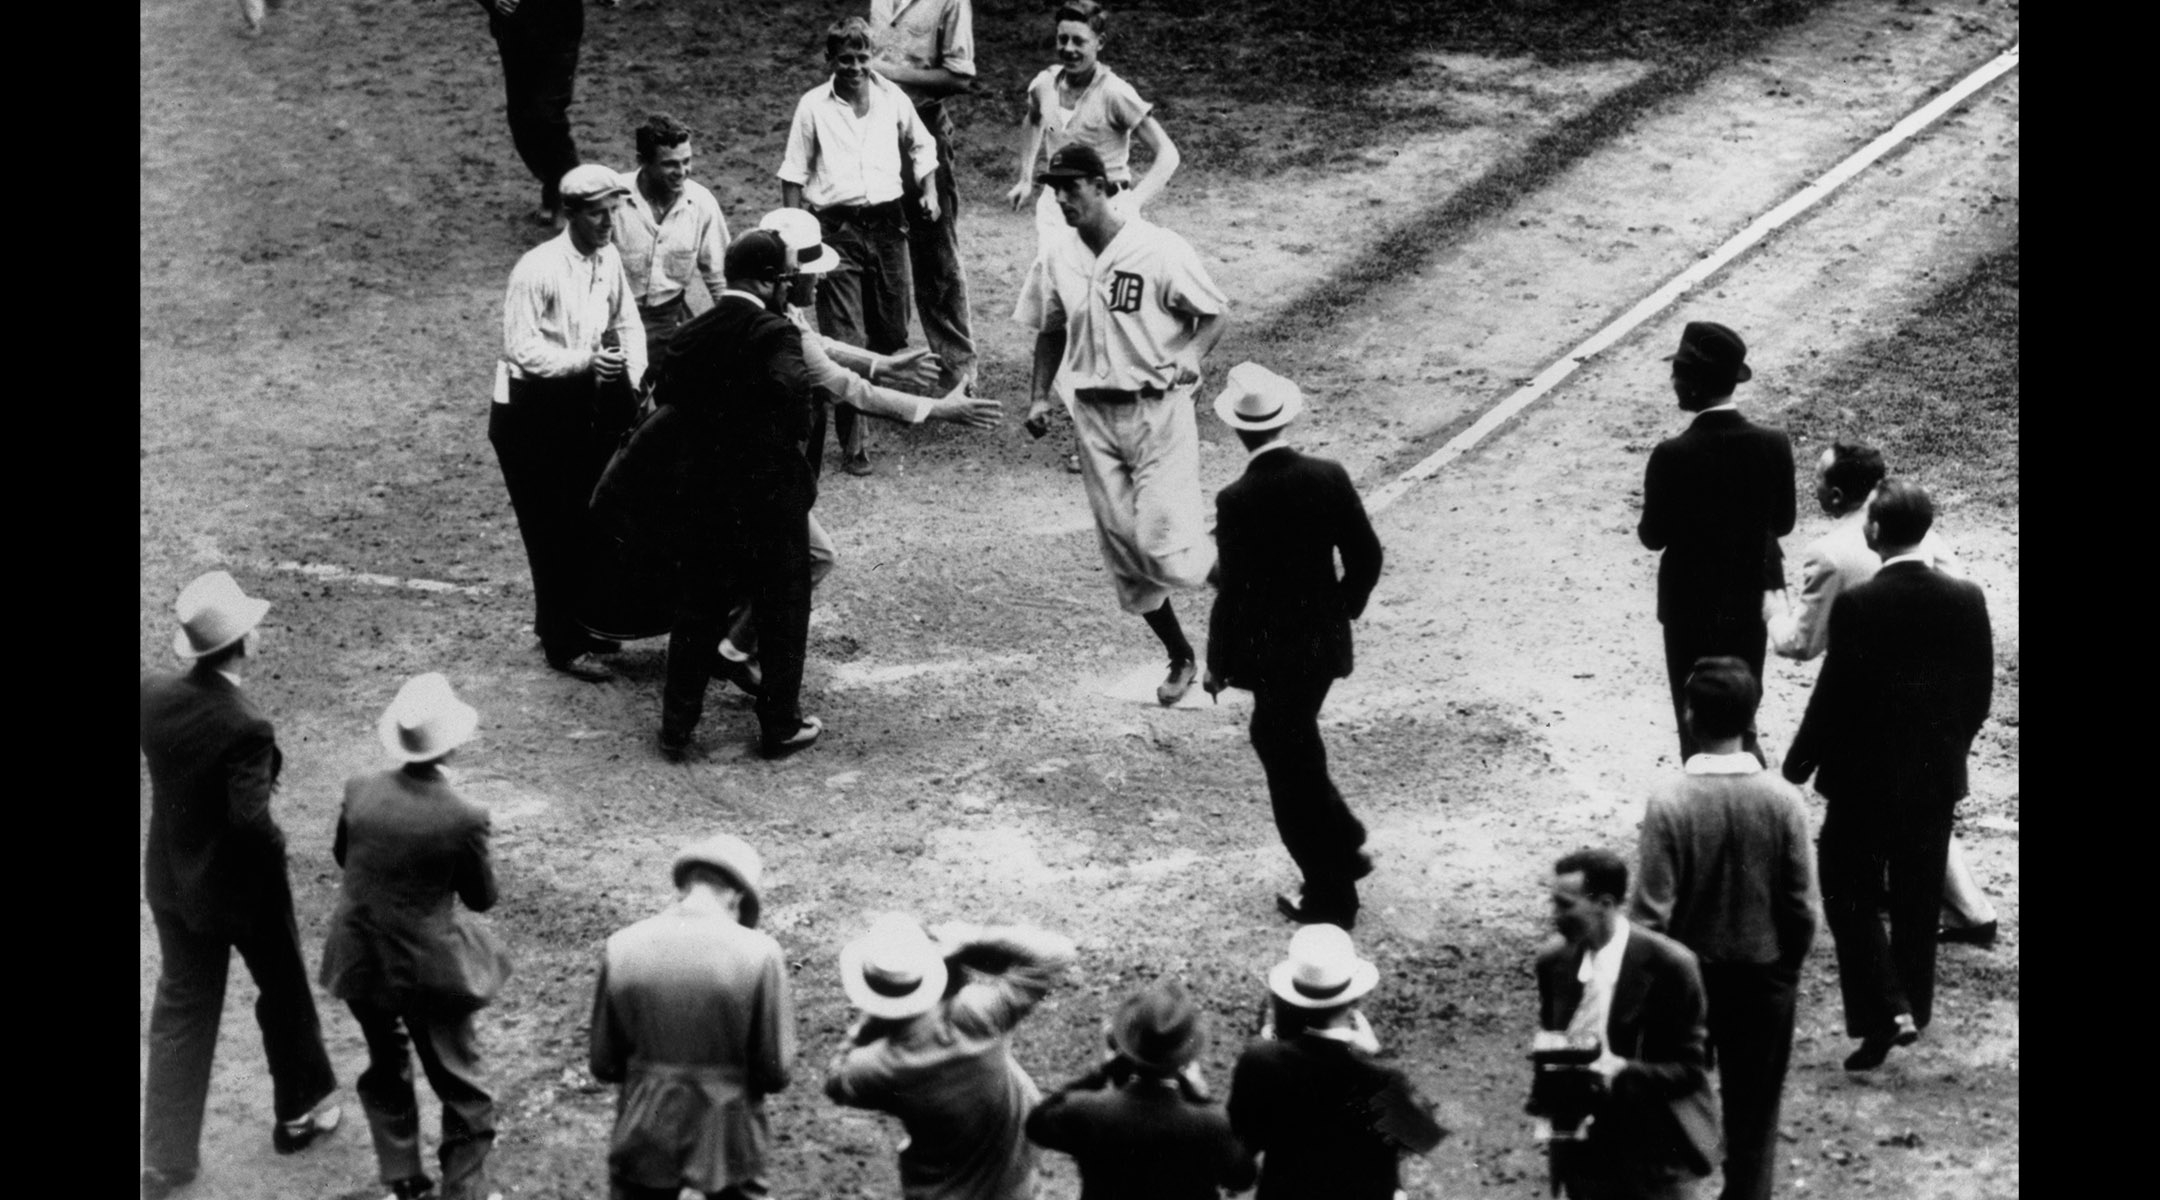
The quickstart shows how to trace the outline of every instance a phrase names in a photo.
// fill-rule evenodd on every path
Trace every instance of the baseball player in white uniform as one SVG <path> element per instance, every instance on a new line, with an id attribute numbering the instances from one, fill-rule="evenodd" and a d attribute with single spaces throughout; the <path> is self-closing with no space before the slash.
<path id="1" fill-rule="evenodd" d="M 1194 651 L 1179 625 L 1170 601 L 1172 590 L 1202 586 L 1214 562 L 1214 549 L 1203 525 L 1193 393 L 1201 381 L 1201 362 L 1225 332 L 1227 300 L 1185 238 L 1143 219 L 1116 213 L 1104 163 L 1094 148 L 1075 143 L 1059 149 L 1037 180 L 1050 186 L 1071 231 L 1043 243 L 1015 308 L 1015 319 L 1037 331 L 1027 427 L 1036 438 L 1046 433 L 1053 382 L 1074 423 L 1086 489 L 1104 555 L 1125 611 L 1143 616 L 1170 654 L 1170 672 L 1156 694 L 1165 707 L 1182 700 L 1197 674 Z"/>

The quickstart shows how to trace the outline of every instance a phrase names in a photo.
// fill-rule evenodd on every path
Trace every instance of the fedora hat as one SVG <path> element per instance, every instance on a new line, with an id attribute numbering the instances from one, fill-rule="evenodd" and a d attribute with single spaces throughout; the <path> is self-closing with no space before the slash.
<path id="1" fill-rule="evenodd" d="M 751 929 L 757 925 L 761 907 L 760 894 L 762 871 L 761 857 L 748 843 L 737 836 L 721 833 L 684 847 L 674 858 L 671 868 L 671 876 L 676 887 L 682 888 L 688 868 L 694 865 L 708 866 L 726 876 L 743 896 L 739 911 L 740 924 Z"/>
<path id="2" fill-rule="evenodd" d="M 840 957 L 843 990 L 852 1004 L 871 1017 L 905 1020 L 931 1010 L 943 995 L 950 971 L 941 952 L 920 923 L 906 914 L 888 914 L 877 919 L 866 934 L 843 947 Z"/>
<path id="3" fill-rule="evenodd" d="M 1665 358 L 1677 367 L 1685 367 L 1711 374 L 1727 373 L 1734 382 L 1743 382 L 1752 378 L 1752 370 L 1745 363 L 1746 347 L 1739 335 L 1729 327 L 1714 322 L 1694 321 L 1685 325 L 1678 350 Z"/>
<path id="4" fill-rule="evenodd" d="M 768 213 L 761 220 L 759 228 L 780 234 L 785 245 L 797 253 L 797 271 L 806 274 L 820 274 L 832 271 L 839 266 L 838 254 L 822 243 L 822 229 L 817 217 L 803 209 L 781 208 Z"/>
<path id="5" fill-rule="evenodd" d="M 401 762 L 424 762 L 439 758 L 471 739 L 478 725 L 477 710 L 457 698 L 448 680 L 442 673 L 432 672 L 412 677 L 401 688 L 377 724 L 380 740 L 391 756 Z"/>
<path id="6" fill-rule="evenodd" d="M 1122 1055 L 1144 1069 L 1161 1074 L 1173 1074 L 1197 1057 L 1204 1049 L 1207 1039 L 1203 1017 L 1181 984 L 1166 979 L 1126 998 L 1113 1018 L 1110 1034 L 1113 1044 Z"/>
<path id="7" fill-rule="evenodd" d="M 245 595 L 230 573 L 220 570 L 204 574 L 182 590 L 174 606 L 181 628 L 174 634 L 173 649 L 181 658 L 198 659 L 233 645 L 258 625 L 270 607 L 269 601 Z"/>
<path id="8" fill-rule="evenodd" d="M 1272 968 L 1267 979 L 1272 993 L 1289 1005 L 1307 1009 L 1331 1008 L 1347 1004 L 1367 994 L 1378 982 L 1377 965 L 1357 957 L 1349 933 L 1332 924 L 1318 923 L 1301 927 L 1291 939 L 1286 959 Z"/>
<path id="9" fill-rule="evenodd" d="M 1228 371 L 1225 389 L 1214 402 L 1214 411 L 1226 425 L 1241 430 L 1262 431 L 1280 428 L 1288 424 L 1300 414 L 1304 405 L 1302 393 L 1297 384 L 1254 362 L 1246 361 Z"/>

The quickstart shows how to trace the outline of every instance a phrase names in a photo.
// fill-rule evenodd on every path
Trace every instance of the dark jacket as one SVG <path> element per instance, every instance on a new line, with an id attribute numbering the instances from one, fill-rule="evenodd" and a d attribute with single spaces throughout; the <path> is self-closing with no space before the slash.
<path id="1" fill-rule="evenodd" d="M 1345 1042 L 1308 1032 L 1286 1040 L 1256 1039 L 1239 1055 L 1227 1105 L 1232 1130 L 1247 1149 L 1262 1155 L 1257 1200 L 1391 1200 L 1399 1186 L 1399 1157 L 1404 1151 L 1428 1151 L 1443 1134 L 1430 1120 L 1407 1077 Z M 1411 1128 L 1403 1129 L 1402 1114 L 1408 1111 Z"/>
<path id="2" fill-rule="evenodd" d="M 1116 1087 L 1104 1069 L 1099 1068 L 1058 1088 L 1033 1108 L 1026 1121 L 1026 1135 L 1040 1146 L 1072 1155 L 1081 1176 L 1080 1200 L 1217 1200 L 1224 1188 L 1234 1192 L 1252 1186 L 1254 1165 L 1231 1132 L 1228 1116 L 1213 1103 L 1188 1098 L 1178 1087 L 1140 1079 Z"/>
<path id="3" fill-rule="evenodd" d="M 1763 591 L 1783 588 L 1782 552 L 1776 539 L 1792 531 L 1796 519 L 1794 469 L 1790 440 L 1782 430 L 1754 425 L 1734 410 L 1699 414 L 1685 432 L 1660 442 L 1652 451 L 1646 470 L 1639 538 L 1646 548 L 1663 551 L 1658 574 L 1657 616 L 1662 624 L 1689 624 L 1760 620 Z"/>
<path id="4" fill-rule="evenodd" d="M 1816 787 L 1829 801 L 1837 819 L 1940 821 L 1967 791 L 1967 757 L 1988 712 L 1994 682 L 1992 633 L 1982 589 L 1917 562 L 1901 562 L 1883 568 L 1873 579 L 1840 592 L 1830 612 L 1830 649 L 1783 767 L 1784 777 L 1798 783 L 1819 769 Z"/>
<path id="5" fill-rule="evenodd" d="M 144 862 L 144 893 L 152 910 L 174 917 L 196 934 L 234 939 L 291 919 L 284 836 L 268 807 L 283 762 L 270 724 L 232 682 L 213 669 L 198 667 L 186 673 L 145 676 L 140 684 L 140 742 L 151 780 L 152 808 Z"/>
<path id="6" fill-rule="evenodd" d="M 1695 955 L 1671 939 L 1634 924 L 1624 952 L 1604 1035 L 1609 1050 L 1630 1061 L 1612 1080 L 1610 1092 L 1592 1127 L 1584 1163 L 1608 1181 L 1644 1182 L 1707 1174 L 1719 1155 L 1719 1118 L 1706 1071 L 1707 1001 Z M 1584 991 L 1577 977 L 1583 955 L 1575 946 L 1555 939 L 1537 958 L 1541 1030 L 1565 1031 Z"/>
<path id="7" fill-rule="evenodd" d="M 349 780 L 333 843 L 333 857 L 345 871 L 340 899 L 326 939 L 320 983 L 335 996 L 397 1011 L 472 1011 L 491 1001 L 510 972 L 510 964 L 493 932 L 470 915 L 491 909 L 499 896 L 489 849 L 490 819 L 485 809 L 458 796 L 445 780 L 393 770 Z"/>
<path id="8" fill-rule="evenodd" d="M 1286 447 L 1263 452 L 1249 462 L 1244 474 L 1217 494 L 1218 592 L 1211 615 L 1207 651 L 1208 670 L 1223 683 L 1249 688 L 1254 682 L 1332 679 L 1350 675 L 1354 663 L 1350 621 L 1361 615 L 1382 569 L 1382 549 L 1349 476 L 1339 464 Z M 1337 578 L 1334 555 L 1340 550 L 1344 572 Z"/>

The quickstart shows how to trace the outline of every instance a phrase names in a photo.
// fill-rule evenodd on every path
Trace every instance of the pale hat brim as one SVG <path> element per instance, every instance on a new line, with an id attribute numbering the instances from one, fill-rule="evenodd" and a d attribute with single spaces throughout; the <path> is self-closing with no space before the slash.
<path id="1" fill-rule="evenodd" d="M 1219 419 L 1231 428 L 1255 432 L 1277 429 L 1288 425 L 1300 415 L 1305 405 L 1302 390 L 1293 390 L 1274 414 L 1258 419 L 1250 419 L 1238 414 L 1236 407 L 1237 401 L 1250 393 L 1233 380 L 1214 401 L 1213 408 Z"/>
<path id="2" fill-rule="evenodd" d="M 1271 969 L 1268 976 L 1269 989 L 1277 998 L 1295 1007 L 1310 1009 L 1333 1008 L 1355 1001 L 1370 992 L 1377 984 L 1379 973 L 1376 964 L 1362 959 L 1356 959 L 1346 986 L 1330 996 L 1317 998 L 1298 991 L 1294 982 L 1295 960 L 1286 959 Z"/>
<path id="3" fill-rule="evenodd" d="M 899 1020 L 915 1017 L 931 1010 L 942 996 L 949 977 L 947 964 L 942 958 L 933 956 L 927 963 L 917 986 L 908 992 L 893 996 L 873 989 L 867 979 L 864 960 L 871 938 L 861 938 L 844 946 L 840 954 L 840 967 L 844 992 L 852 1004 L 867 1015 L 877 1018 Z"/>
<path id="4" fill-rule="evenodd" d="M 378 721 L 378 735 L 383 746 L 395 760 L 404 763 L 429 761 L 441 757 L 469 741 L 477 729 L 478 714 L 475 708 L 461 701 L 452 700 L 437 733 L 426 746 L 418 750 L 408 749 L 400 736 L 398 705 L 392 704 Z"/>
<path id="5" fill-rule="evenodd" d="M 257 627 L 272 605 L 266 598 L 244 597 L 235 607 L 239 625 L 238 631 L 214 645 L 198 649 L 192 642 L 184 625 L 174 633 L 173 648 L 178 657 L 190 660 L 202 658 L 234 645 Z"/>

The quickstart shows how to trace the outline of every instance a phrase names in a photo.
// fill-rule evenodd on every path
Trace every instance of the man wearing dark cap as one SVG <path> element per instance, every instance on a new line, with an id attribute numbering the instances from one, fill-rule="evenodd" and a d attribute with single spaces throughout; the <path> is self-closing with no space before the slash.
<path id="1" fill-rule="evenodd" d="M 719 1200 L 747 1200 L 768 1195 L 765 1165 L 771 1139 L 763 1099 L 787 1087 L 796 1046 L 790 990 L 783 953 L 773 938 L 758 929 L 762 859 L 740 838 L 721 833 L 681 850 L 671 870 L 680 900 L 659 914 L 615 932 L 607 941 L 596 987 L 590 1034 L 590 1069 L 597 1080 L 622 1084 L 608 1158 L 612 1200 L 673 1200 L 684 1187 Z"/>
<path id="2" fill-rule="evenodd" d="M 1798 784 L 1813 776 L 1828 805 L 1818 846 L 1825 916 L 1835 941 L 1848 1034 L 1863 1041 L 1844 1064 L 1849 1071 L 1879 1067 L 1893 1045 L 1910 1045 L 1931 1021 L 1938 905 L 1955 805 L 1967 794 L 1967 756 L 1990 708 L 1994 665 L 1991 629 L 1982 590 L 1931 566 L 1921 548 L 1932 522 L 1933 505 L 1919 485 L 1893 479 L 1878 487 L 1869 505 L 1865 540 L 1883 561 L 1874 578 L 1842 590 L 1831 607 L 1831 647 L 1783 767 L 1784 778 Z M 1880 914 L 1886 906 L 1890 923 L 1887 937 Z"/>
<path id="3" fill-rule="evenodd" d="M 594 683 L 612 678 L 612 670 L 594 655 L 614 652 L 620 645 L 593 636 L 583 623 L 584 593 L 593 556 L 587 506 L 595 485 L 636 405 L 634 392 L 646 369 L 645 340 L 638 310 L 611 239 L 616 212 L 629 189 L 608 168 L 587 163 L 562 175 L 560 190 L 568 221 L 564 232 L 523 255 L 511 274 L 505 301 L 502 358 L 498 365 L 489 431 L 528 556 L 534 597 L 534 626 L 550 668 Z"/>
<path id="4" fill-rule="evenodd" d="M 1108 1026 L 1109 1056 L 1096 1068 L 1052 1092 L 1027 1116 L 1026 1133 L 1037 1145 L 1073 1155 L 1081 1178 L 1081 1200 L 1217 1200 L 1224 1189 L 1234 1192 L 1249 1187 L 1255 1175 L 1251 1158 L 1232 1135 L 1227 1116 L 1210 1101 L 1195 1061 L 1207 1043 L 1204 1018 L 1181 984 L 1164 980 L 1130 996 Z"/>
<path id="5" fill-rule="evenodd" d="M 1663 627 L 1667 673 L 1683 762 L 1699 749 L 1685 725 L 1683 683 L 1697 658 L 1727 655 L 1741 659 L 1759 681 L 1767 649 L 1766 594 L 1783 588 L 1782 557 L 1777 538 L 1792 531 L 1796 518 L 1792 445 L 1784 431 L 1755 425 L 1740 414 L 1732 397 L 1735 385 L 1752 377 L 1740 336 L 1720 323 L 1697 321 L 1687 323 L 1672 368 L 1672 384 L 1681 409 L 1696 415 L 1687 430 L 1656 445 L 1647 464 L 1639 538 L 1646 548 L 1663 551 L 1658 573 L 1657 616 Z M 1752 720 L 1743 737 L 1743 748 L 1763 762 Z"/>
<path id="6" fill-rule="evenodd" d="M 1170 604 L 1173 590 L 1201 586 L 1214 561 L 1201 510 L 1194 396 L 1202 378 L 1201 362 L 1226 330 L 1228 300 L 1185 238 L 1141 218 L 1118 215 L 1104 162 L 1093 148 L 1077 143 L 1059 149 L 1037 181 L 1050 185 L 1071 231 L 1044 241 L 1028 274 L 1013 317 L 1036 332 L 1027 428 L 1043 437 L 1054 389 L 1072 418 L 1085 486 L 1105 560 L 1125 611 L 1143 617 L 1169 654 L 1169 671 L 1156 696 L 1166 708 L 1184 698 L 1198 674 L 1196 655 Z"/>
<path id="7" fill-rule="evenodd" d="M 1707 1001 L 1707 1026 L 1719 1076 L 1725 1136 L 1723 1200 L 1767 1200 L 1772 1193 L 1779 1107 L 1793 1034 L 1798 973 L 1815 935 L 1815 899 L 1807 817 L 1800 792 L 1741 749 L 1741 737 L 1760 699 L 1760 685 L 1744 663 L 1730 656 L 1698 660 L 1684 685 L 1685 717 L 1700 750 L 1684 764 L 1684 774 L 1660 787 L 1649 800 L 1640 832 L 1640 868 L 1630 914 L 1637 926 L 1667 935 L 1697 954 Z"/>

